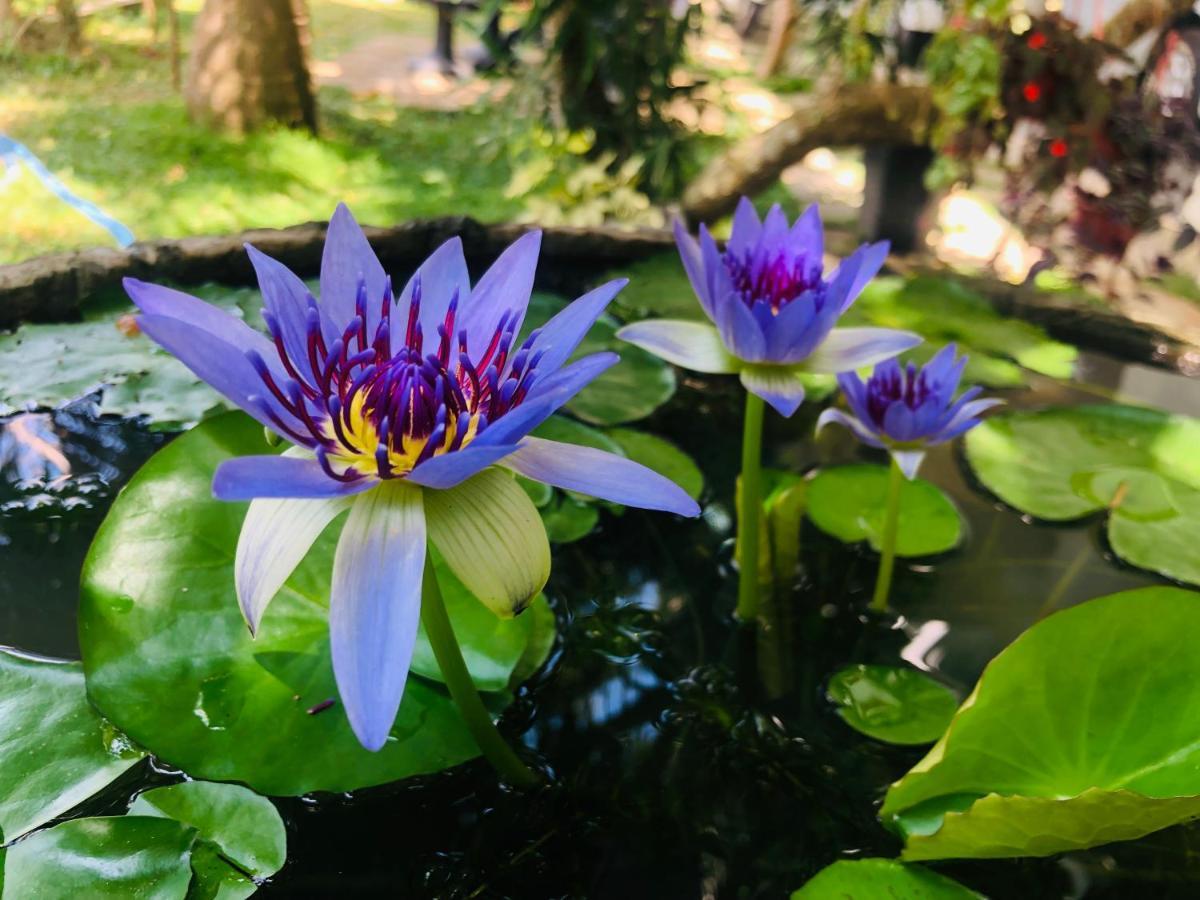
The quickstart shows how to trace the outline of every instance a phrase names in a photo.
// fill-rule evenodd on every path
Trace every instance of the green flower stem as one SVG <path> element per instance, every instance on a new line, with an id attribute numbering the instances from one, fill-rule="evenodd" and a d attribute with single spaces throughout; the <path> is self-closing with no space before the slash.
<path id="1" fill-rule="evenodd" d="M 449 692 L 459 709 L 468 728 L 483 754 L 502 777 L 515 786 L 529 788 L 539 785 L 542 779 L 523 763 L 497 730 L 473 683 L 447 613 L 431 560 L 427 556 L 423 580 L 421 618 L 429 641 Z"/>
<path id="2" fill-rule="evenodd" d="M 736 610 L 738 617 L 744 621 L 752 621 L 758 616 L 759 598 L 759 553 L 760 519 L 762 512 L 762 484 L 761 457 L 764 405 L 763 399 L 747 391 L 746 398 L 741 475 L 740 507 L 738 517 L 738 534 L 740 545 L 738 600 Z"/>
<path id="3" fill-rule="evenodd" d="M 887 611 L 888 601 L 894 568 L 900 506 L 901 491 L 905 478 L 897 462 L 893 458 L 890 467 L 887 498 L 886 515 L 882 540 L 881 559 L 871 605 L 872 609 L 881 612 Z"/>

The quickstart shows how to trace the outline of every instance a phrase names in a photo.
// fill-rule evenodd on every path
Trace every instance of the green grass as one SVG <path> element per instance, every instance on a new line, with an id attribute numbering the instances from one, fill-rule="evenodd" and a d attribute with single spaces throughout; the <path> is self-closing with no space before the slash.
<path id="1" fill-rule="evenodd" d="M 521 205 L 503 196 L 510 175 L 506 156 L 496 144 L 492 113 L 448 113 L 397 108 L 388 101 L 352 98 L 344 91 L 324 89 L 320 92 L 321 136 L 275 128 L 242 138 L 217 134 L 188 122 L 182 100 L 171 88 L 167 53 L 154 45 L 148 26 L 136 15 L 111 14 L 88 22 L 88 51 L 76 60 L 54 50 L 0 59 L 0 130 L 25 143 L 71 188 L 129 226 L 138 238 L 173 237 L 284 225 L 327 218 L 339 199 L 350 203 L 361 220 L 379 225 L 419 216 L 468 214 L 487 221 L 514 217 Z M 23 169 L 0 193 L 6 224 L 0 236 L 0 264 L 75 247 L 113 243 L 107 234 L 48 193 L 34 177 Z M 315 56 L 325 58 L 385 29 L 431 29 L 430 12 L 415 2 L 376 0 L 315 0 L 313 7 Z M 186 28 L 199 2 L 181 3 Z"/>

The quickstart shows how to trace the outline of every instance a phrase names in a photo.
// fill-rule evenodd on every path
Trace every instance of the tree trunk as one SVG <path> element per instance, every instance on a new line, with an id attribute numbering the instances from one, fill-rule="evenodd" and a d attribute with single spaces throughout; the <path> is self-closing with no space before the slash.
<path id="1" fill-rule="evenodd" d="M 1117 47 L 1127 47 L 1148 31 L 1163 26 L 1192 7 L 1194 0 L 1130 0 L 1107 24 L 1104 29 L 1104 39 Z"/>
<path id="2" fill-rule="evenodd" d="M 757 72 L 758 77 L 766 79 L 771 77 L 777 73 L 791 40 L 798 14 L 794 0 L 774 0 L 770 30 L 765 51 Z"/>
<path id="3" fill-rule="evenodd" d="M 229 131 L 246 132 L 271 121 L 316 132 L 316 103 L 302 32 L 307 33 L 307 13 L 303 0 L 207 0 L 195 23 L 185 96 L 191 117 Z"/>
<path id="4" fill-rule="evenodd" d="M 55 0 L 55 8 L 63 30 L 69 50 L 73 53 L 79 52 L 83 46 L 82 35 L 79 17 L 73 0 Z"/>
<path id="5" fill-rule="evenodd" d="M 738 143 L 708 164 L 683 193 L 682 204 L 686 216 L 693 221 L 710 221 L 733 210 L 740 196 L 752 195 L 772 185 L 786 167 L 800 161 L 811 150 L 824 146 L 853 146 L 877 143 L 886 143 L 910 146 L 926 144 L 935 112 L 928 88 L 881 83 L 864 85 L 846 85 L 835 91 L 805 99 L 791 116 L 769 130 Z"/>

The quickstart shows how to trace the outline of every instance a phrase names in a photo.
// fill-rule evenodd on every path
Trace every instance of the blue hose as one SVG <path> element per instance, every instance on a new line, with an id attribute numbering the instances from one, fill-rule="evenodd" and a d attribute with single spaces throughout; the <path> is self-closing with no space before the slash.
<path id="1" fill-rule="evenodd" d="M 125 247 L 134 242 L 134 236 L 130 229 L 106 213 L 94 204 L 76 195 L 54 175 L 47 168 L 26 146 L 0 133 L 0 158 L 7 166 L 15 167 L 17 163 L 23 163 L 49 190 L 63 201 L 109 232 L 121 247 Z"/>

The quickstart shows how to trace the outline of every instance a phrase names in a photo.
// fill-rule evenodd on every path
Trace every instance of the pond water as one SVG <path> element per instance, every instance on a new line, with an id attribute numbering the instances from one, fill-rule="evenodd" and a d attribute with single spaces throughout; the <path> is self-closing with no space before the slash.
<path id="1" fill-rule="evenodd" d="M 433 776 L 357 793 L 276 800 L 288 824 L 288 865 L 262 889 L 261 896 L 693 897 L 782 897 L 838 857 L 895 856 L 900 845 L 874 818 L 883 789 L 920 759 L 925 748 L 892 747 L 863 737 L 840 721 L 823 693 L 828 676 L 846 663 L 907 661 L 936 675 L 965 695 L 989 659 L 1047 611 L 1126 588 L 1163 583 L 1159 577 L 1124 566 L 1107 551 L 1098 519 L 1059 527 L 1028 521 L 975 486 L 956 448 L 938 447 L 921 473 L 953 497 L 968 526 L 963 550 L 899 567 L 893 597 L 900 624 L 863 614 L 878 559 L 870 550 L 842 545 L 805 522 L 801 538 L 802 577 L 770 602 L 769 625 L 759 633 L 735 626 L 731 495 L 739 452 L 740 395 L 732 383 L 685 376 L 675 398 L 638 427 L 670 437 L 699 462 L 709 484 L 703 519 L 686 522 L 630 510 L 619 518 L 605 513 L 598 529 L 582 541 L 556 548 L 548 595 L 559 622 L 560 642 L 545 669 L 522 688 L 502 724 L 554 778 L 552 786 L 531 797 L 507 792 L 482 760 Z M 84 400 L 63 410 L 21 414 L 0 422 L 0 642 L 37 654 L 77 658 L 75 615 L 81 561 L 110 501 L 127 478 L 170 437 L 131 420 L 97 418 Z M 957 863 L 935 867 L 992 897 L 1191 897 L 1200 892 L 1200 829 L 1184 825 L 1132 842 L 1053 859 Z M 1161 371 L 1089 356 L 1080 370 L 1104 388 L 1085 388 L 1045 380 L 1006 397 L 1015 407 L 1087 401 L 1120 389 L 1122 399 L 1197 414 L 1195 386 Z M 767 464 L 798 471 L 863 455 L 837 428 L 811 441 L 816 410 L 805 407 L 792 421 L 768 417 Z M 88 812 L 119 811 L 135 792 L 179 776 L 147 762 L 88 805 Z"/>

